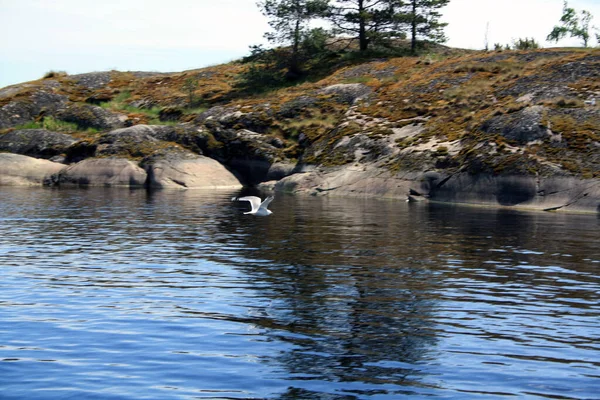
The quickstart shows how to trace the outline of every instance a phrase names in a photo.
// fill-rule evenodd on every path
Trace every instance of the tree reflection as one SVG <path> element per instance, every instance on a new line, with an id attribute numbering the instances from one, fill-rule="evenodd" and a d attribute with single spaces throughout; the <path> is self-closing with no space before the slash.
<path id="1" fill-rule="evenodd" d="M 416 243 L 419 236 L 417 229 L 406 229 L 418 223 L 419 216 L 397 210 L 398 202 L 376 202 L 378 209 L 372 209 L 373 201 L 350 199 L 303 199 L 281 196 L 273 204 L 274 218 L 259 219 L 242 216 L 219 222 L 220 230 L 242 234 L 245 246 L 237 250 L 244 260 L 263 260 L 258 263 L 240 263 L 236 266 L 266 289 L 264 295 L 274 300 L 265 313 L 269 317 L 259 321 L 274 339 L 291 343 L 292 349 L 278 356 L 277 361 L 297 385 L 306 380 L 320 380 L 351 383 L 345 392 L 365 390 L 358 383 L 380 386 L 383 394 L 392 387 L 417 384 L 420 374 L 418 365 L 436 345 L 436 333 L 433 328 L 432 315 L 435 309 L 437 283 L 436 272 L 431 267 L 431 256 Z M 298 394 L 293 390 L 281 398 L 290 398 Z M 309 397 L 318 398 L 312 392 Z"/>

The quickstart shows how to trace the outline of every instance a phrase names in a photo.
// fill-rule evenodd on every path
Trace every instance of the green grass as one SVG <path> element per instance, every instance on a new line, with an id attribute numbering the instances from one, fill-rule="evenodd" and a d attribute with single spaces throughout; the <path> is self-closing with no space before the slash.
<path id="1" fill-rule="evenodd" d="M 183 113 L 184 115 L 195 114 L 199 114 L 203 112 L 208 110 L 210 108 L 207 106 L 198 106 L 196 107 L 183 109 Z"/>
<path id="2" fill-rule="evenodd" d="M 327 114 L 325 115 L 319 115 L 315 117 L 311 118 L 303 118 L 299 120 L 295 120 L 288 122 L 287 126 L 291 128 L 303 128 L 307 126 L 315 125 L 319 125 L 331 128 L 333 128 L 340 118 L 334 115 Z"/>
<path id="3" fill-rule="evenodd" d="M 82 132 L 82 130 L 78 128 L 77 124 L 56 119 L 52 117 L 47 117 L 40 121 L 33 121 L 20 125 L 14 127 L 18 130 L 23 129 L 44 129 L 55 132 L 69 133 L 78 132 Z M 93 133 L 97 133 L 97 129 L 89 128 L 83 132 Z"/>
<path id="4" fill-rule="evenodd" d="M 125 102 L 131 97 L 131 93 L 128 91 L 123 91 L 113 98 L 111 101 L 102 103 L 100 105 L 102 108 L 113 111 L 125 110 L 125 107 L 135 108 L 130 106 Z"/>
<path id="5" fill-rule="evenodd" d="M 119 104 L 123 103 L 131 97 L 131 93 L 128 91 L 124 91 L 115 96 L 115 98 L 111 101 Z"/>
<path id="6" fill-rule="evenodd" d="M 101 103 L 100 107 L 111 111 L 120 112 L 144 114 L 148 117 L 149 123 L 153 124 L 170 125 L 172 123 L 159 120 L 159 114 L 162 107 L 142 108 L 132 106 L 126 102 L 131 98 L 131 93 L 128 91 L 124 91 L 115 96 L 110 102 Z"/>

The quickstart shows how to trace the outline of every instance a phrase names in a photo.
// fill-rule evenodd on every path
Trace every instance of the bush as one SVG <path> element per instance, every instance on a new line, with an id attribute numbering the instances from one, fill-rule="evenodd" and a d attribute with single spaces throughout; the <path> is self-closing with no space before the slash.
<path id="1" fill-rule="evenodd" d="M 55 132 L 70 133 L 81 131 L 85 131 L 89 133 L 94 133 L 98 130 L 91 128 L 84 130 L 80 129 L 76 123 L 68 122 L 58 119 L 56 119 L 51 116 L 48 116 L 38 120 L 25 123 L 21 125 L 15 126 L 15 129 L 44 129 Z"/>
<path id="2" fill-rule="evenodd" d="M 259 63 L 252 63 L 245 72 L 241 74 L 236 86 L 241 89 L 256 92 L 263 92 L 278 88 L 285 85 L 285 70 L 279 68 L 275 65 L 271 65 Z"/>
<path id="3" fill-rule="evenodd" d="M 67 72 L 63 71 L 55 71 L 53 70 L 46 72 L 42 79 L 56 78 L 60 77 L 64 77 L 68 75 Z"/>
<path id="4" fill-rule="evenodd" d="M 550 104 L 553 104 L 561 108 L 579 108 L 584 107 L 585 104 L 582 100 L 574 98 L 568 98 L 560 97 L 551 101 Z"/>
<path id="5" fill-rule="evenodd" d="M 441 156 L 448 155 L 448 148 L 445 146 L 438 146 L 435 152 L 437 156 Z"/>
<path id="6" fill-rule="evenodd" d="M 513 49 L 518 50 L 523 50 L 536 49 L 540 48 L 540 44 L 536 42 L 534 38 L 527 38 L 523 39 L 519 38 L 518 40 L 514 41 L 513 42 Z"/>

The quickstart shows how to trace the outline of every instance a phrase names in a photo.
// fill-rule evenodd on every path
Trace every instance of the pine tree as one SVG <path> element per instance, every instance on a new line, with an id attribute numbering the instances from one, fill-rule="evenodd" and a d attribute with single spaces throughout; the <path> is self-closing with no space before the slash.
<path id="1" fill-rule="evenodd" d="M 258 4 L 264 15 L 270 19 L 269 24 L 274 31 L 265 34 L 265 36 L 270 42 L 274 43 L 291 45 L 291 53 L 288 62 L 288 74 L 292 76 L 296 76 L 300 74 L 300 49 L 302 41 L 309 35 L 309 24 L 311 20 L 323 15 L 327 12 L 328 0 L 262 0 Z"/>
<path id="2" fill-rule="evenodd" d="M 404 20 L 410 26 L 411 48 L 412 53 L 416 52 L 417 39 L 419 38 L 436 42 L 444 42 L 447 40 L 444 34 L 443 30 L 447 23 L 442 23 L 439 21 L 441 14 L 438 10 L 448 4 L 451 0 L 409 0 L 404 9 Z"/>
<path id="3" fill-rule="evenodd" d="M 270 19 L 269 23 L 273 31 L 264 35 L 273 43 L 282 43 L 291 45 L 291 55 L 289 59 L 289 72 L 299 72 L 300 58 L 303 43 L 311 43 L 311 32 L 308 26 L 312 19 L 321 18 L 332 25 L 331 33 L 336 36 L 350 37 L 358 41 L 360 51 L 365 51 L 375 44 L 387 44 L 394 39 L 405 38 L 408 31 L 411 36 L 411 47 L 414 53 L 416 49 L 417 38 L 441 42 L 446 40 L 443 29 L 447 24 L 439 21 L 441 16 L 439 9 L 448 4 L 451 0 L 261 0 L 258 4 L 264 15 Z M 324 31 L 319 29 L 317 37 L 322 38 Z"/>
<path id="4" fill-rule="evenodd" d="M 404 36 L 400 26 L 399 11 L 404 2 L 401 0 L 338 0 L 333 2 L 327 19 L 333 24 L 333 33 L 337 35 L 349 36 L 358 39 L 360 51 L 366 51 L 372 43 L 376 43 L 387 39 L 391 39 Z"/>

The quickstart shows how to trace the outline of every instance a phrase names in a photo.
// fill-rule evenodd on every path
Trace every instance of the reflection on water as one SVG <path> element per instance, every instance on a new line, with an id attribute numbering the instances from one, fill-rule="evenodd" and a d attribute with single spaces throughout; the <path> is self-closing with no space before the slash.
<path id="1" fill-rule="evenodd" d="M 266 219 L 243 215 L 248 203 L 229 201 L 237 193 L 190 191 L 151 192 L 107 189 L 71 190 L 0 188 L 0 399 L 36 398 L 161 399 L 180 398 L 293 399 L 385 399 L 430 397 L 463 399 L 513 397 L 579 399 L 596 398 L 600 384 L 600 248 L 599 221 L 596 216 L 537 213 L 453 207 L 391 201 L 280 196 L 271 205 L 274 214 Z"/>

